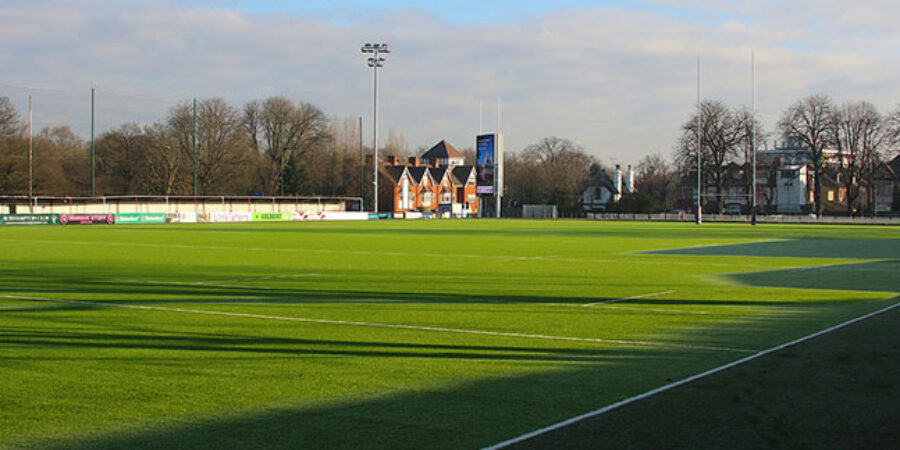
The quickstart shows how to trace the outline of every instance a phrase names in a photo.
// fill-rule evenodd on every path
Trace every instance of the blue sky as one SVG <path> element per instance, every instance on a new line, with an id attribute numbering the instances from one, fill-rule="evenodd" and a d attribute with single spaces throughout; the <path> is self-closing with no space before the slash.
<path id="1" fill-rule="evenodd" d="M 611 7 L 645 11 L 685 17 L 696 17 L 699 13 L 686 8 L 634 1 L 561 0 L 549 1 L 479 0 L 437 1 L 388 0 L 379 1 L 369 0 L 294 1 L 286 0 L 237 0 L 221 3 L 228 7 L 252 13 L 295 12 L 314 15 L 338 23 L 348 23 L 356 17 L 375 14 L 380 15 L 409 11 L 417 11 L 426 12 L 449 24 L 459 26 L 500 24 L 519 21 L 539 16 L 548 13 L 576 9 L 598 7 Z"/>
<path id="2" fill-rule="evenodd" d="M 900 101 L 900 34 L 896 30 L 900 15 L 895 0 L 657 0 L 455 1 L 367 0 L 295 1 L 279 0 L 0 0 L 0 94 L 26 107 L 29 94 L 35 94 L 37 126 L 71 125 L 83 136 L 91 123 L 84 111 L 91 87 L 98 91 L 98 121 L 105 130 L 127 122 L 158 121 L 177 100 L 220 97 L 236 107 L 275 94 L 315 104 L 336 119 L 364 117 L 365 135 L 371 135 L 372 74 L 358 48 L 365 42 L 388 42 L 393 50 L 380 76 L 380 137 L 402 133 L 411 153 L 445 138 L 459 148 L 471 147 L 479 128 L 479 104 L 484 104 L 484 130 L 493 129 L 497 97 L 502 98 L 504 140 L 509 151 L 519 151 L 547 136 L 566 137 L 606 162 L 635 163 L 651 152 L 670 157 L 682 124 L 691 117 L 696 99 L 696 56 L 702 53 L 704 98 L 717 99 L 737 108 L 750 106 L 750 51 L 756 54 L 759 116 L 765 129 L 773 132 L 780 115 L 791 103 L 811 94 L 827 93 L 838 102 L 868 100 L 885 112 L 896 110 Z"/>

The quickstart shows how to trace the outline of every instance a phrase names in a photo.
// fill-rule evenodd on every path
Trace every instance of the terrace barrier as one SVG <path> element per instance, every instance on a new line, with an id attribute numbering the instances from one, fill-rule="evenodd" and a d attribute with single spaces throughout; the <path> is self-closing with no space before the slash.
<path id="1" fill-rule="evenodd" d="M 885 216 L 867 217 L 837 216 L 825 216 L 817 217 L 810 215 L 757 215 L 757 223 L 770 223 L 787 224 L 791 223 L 804 224 L 830 224 L 853 225 L 889 225 L 900 226 L 900 217 L 889 217 Z M 655 214 L 639 213 L 587 213 L 587 220 L 612 221 L 649 221 L 672 222 L 695 222 L 695 216 L 691 213 L 659 213 Z M 736 215 L 704 214 L 702 218 L 704 222 L 749 223 L 752 218 L 748 215 Z"/>

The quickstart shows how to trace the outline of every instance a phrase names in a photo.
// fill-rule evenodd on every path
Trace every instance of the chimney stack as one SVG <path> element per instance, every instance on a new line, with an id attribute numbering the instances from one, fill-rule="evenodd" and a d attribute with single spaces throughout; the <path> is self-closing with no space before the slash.
<path id="1" fill-rule="evenodd" d="M 418 167 L 420 163 L 419 158 L 415 156 L 412 156 L 408 158 L 409 165 L 413 167 Z"/>
<path id="2" fill-rule="evenodd" d="M 622 175 L 621 166 L 617 164 L 615 167 L 613 178 L 613 185 L 617 192 L 614 196 L 614 200 L 617 201 L 620 199 L 623 192 L 622 179 Z"/>

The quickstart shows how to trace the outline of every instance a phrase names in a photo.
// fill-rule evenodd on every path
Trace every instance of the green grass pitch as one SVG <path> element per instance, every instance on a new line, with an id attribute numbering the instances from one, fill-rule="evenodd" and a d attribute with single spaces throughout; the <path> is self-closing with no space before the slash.
<path id="1" fill-rule="evenodd" d="M 475 448 L 488 446 L 727 363 L 896 303 L 900 285 L 900 230 L 893 227 L 853 227 L 750 225 L 479 220 L 444 221 L 1 228 L 0 242 L 0 448 L 293 448 L 304 447 Z"/>

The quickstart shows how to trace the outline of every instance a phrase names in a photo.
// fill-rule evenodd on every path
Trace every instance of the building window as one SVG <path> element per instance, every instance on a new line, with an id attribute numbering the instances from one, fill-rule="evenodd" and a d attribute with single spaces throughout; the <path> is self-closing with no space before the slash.
<path id="1" fill-rule="evenodd" d="M 467 198 L 467 202 L 471 204 L 474 204 L 476 201 L 476 194 L 468 194 Z"/>
<path id="2" fill-rule="evenodd" d="M 441 196 L 441 203 L 443 204 L 447 204 L 452 203 L 452 193 L 448 192 L 443 192 Z"/>
<path id="3" fill-rule="evenodd" d="M 427 206 L 432 204 L 433 200 L 433 193 L 430 191 L 424 191 L 422 195 L 422 202 L 423 206 Z"/>
<path id="4" fill-rule="evenodd" d="M 827 193 L 827 199 L 828 201 L 833 202 L 834 200 L 834 192 L 833 190 L 829 190 Z"/>

